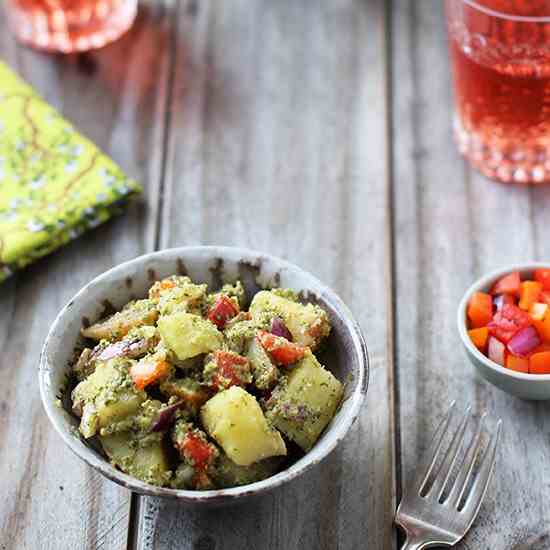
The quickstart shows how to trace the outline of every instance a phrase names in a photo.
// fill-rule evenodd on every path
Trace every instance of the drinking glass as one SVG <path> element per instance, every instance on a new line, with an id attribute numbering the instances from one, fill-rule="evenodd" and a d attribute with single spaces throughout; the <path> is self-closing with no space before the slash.
<path id="1" fill-rule="evenodd" d="M 129 29 L 135 18 L 137 10 L 137 0 L 5 0 L 5 8 L 8 20 L 16 36 L 23 42 L 40 49 L 67 53 L 99 48 L 116 39 Z"/>
<path id="2" fill-rule="evenodd" d="M 538 183 L 550 181 L 550 0 L 445 0 L 449 44 L 454 82 L 455 102 L 454 135 L 460 151 L 474 167 L 490 178 L 505 182 L 520 183 Z"/>

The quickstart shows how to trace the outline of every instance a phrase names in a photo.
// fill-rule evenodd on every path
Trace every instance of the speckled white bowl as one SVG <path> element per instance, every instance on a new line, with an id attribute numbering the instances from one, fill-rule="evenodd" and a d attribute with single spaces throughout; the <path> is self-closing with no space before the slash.
<path id="1" fill-rule="evenodd" d="M 521 264 L 511 265 L 490 273 L 476 281 L 466 292 L 458 308 L 458 328 L 460 336 L 468 357 L 476 370 L 482 377 L 502 390 L 508 393 L 524 399 L 537 400 L 550 400 L 550 375 L 542 375 L 522 373 L 507 369 L 492 361 L 477 349 L 472 343 L 467 333 L 467 308 L 468 302 L 473 293 L 478 291 L 487 292 L 499 278 L 513 271 L 519 271 L 523 279 L 532 278 L 534 270 L 538 268 L 550 268 L 550 263 L 536 262 L 530 262 Z"/>
<path id="2" fill-rule="evenodd" d="M 176 248 L 145 255 L 120 265 L 97 277 L 76 294 L 57 316 L 46 339 L 41 355 L 39 376 L 42 401 L 48 416 L 56 430 L 73 452 L 108 478 L 138 493 L 155 496 L 172 497 L 189 504 L 223 504 L 266 492 L 295 478 L 325 458 L 341 441 L 357 417 L 367 390 L 369 369 L 366 345 L 359 326 L 348 309 L 335 293 L 307 272 L 283 260 L 247 249 L 205 246 Z M 73 351 L 80 337 L 79 332 L 83 322 L 98 320 L 107 302 L 118 308 L 133 298 L 144 297 L 153 280 L 165 277 L 174 273 L 187 274 L 195 281 L 206 282 L 213 288 L 220 287 L 222 282 L 242 279 L 249 297 L 262 287 L 276 286 L 289 287 L 300 293 L 302 299 L 318 303 L 327 311 L 333 327 L 326 353 L 320 357 L 323 362 L 345 385 L 344 399 L 341 406 L 313 449 L 285 470 L 267 479 L 248 485 L 221 490 L 201 491 L 177 490 L 157 487 L 140 481 L 123 473 L 110 465 L 97 447 L 82 440 L 77 433 L 78 420 L 65 408 L 58 406 L 58 398 L 63 395 Z"/>

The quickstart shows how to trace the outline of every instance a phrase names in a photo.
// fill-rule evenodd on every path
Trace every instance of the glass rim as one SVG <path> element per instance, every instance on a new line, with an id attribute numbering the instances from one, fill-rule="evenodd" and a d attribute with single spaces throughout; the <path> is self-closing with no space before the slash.
<path id="1" fill-rule="evenodd" d="M 489 8 L 480 4 L 475 0 L 460 0 L 465 4 L 486 14 L 492 16 L 519 22 L 530 23 L 550 23 L 550 14 L 547 16 L 525 16 L 509 14 Z"/>

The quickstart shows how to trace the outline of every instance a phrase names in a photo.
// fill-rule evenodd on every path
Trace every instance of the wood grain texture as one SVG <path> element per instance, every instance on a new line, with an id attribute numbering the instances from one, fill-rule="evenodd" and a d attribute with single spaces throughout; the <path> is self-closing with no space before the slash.
<path id="1" fill-rule="evenodd" d="M 104 479 L 71 454 L 50 426 L 40 403 L 37 375 L 38 358 L 44 337 L 56 314 L 75 292 L 97 274 L 114 265 L 152 248 L 155 239 L 157 190 L 160 179 L 163 129 L 169 56 L 167 33 L 168 18 L 165 3 L 153 2 L 150 7 L 145 5 L 133 30 L 117 43 L 98 52 L 80 56 L 48 56 L 17 46 L 0 17 L 0 55 L 83 132 L 114 158 L 128 173 L 146 184 L 148 208 L 135 204 L 128 214 L 97 229 L 17 275 L 0 287 L 0 343 L 2 351 L 0 362 L 0 384 L 3 390 L 0 402 L 0 470 L 2 474 L 0 508 L 0 546 L 1 550 L 81 548 L 126 549 L 130 496 L 128 492 Z"/>
<path id="2" fill-rule="evenodd" d="M 496 471 L 478 520 L 459 548 L 512 550 L 548 548 L 550 543 L 550 512 L 545 504 L 550 478 L 550 428 L 546 419 L 550 410 L 547 404 L 522 401 L 505 394 L 476 377 L 462 352 L 455 324 L 456 310 L 463 293 L 473 280 L 489 270 L 509 263 L 533 259 L 549 259 L 550 248 L 545 227 L 550 199 L 549 188 L 523 189 L 491 183 L 468 168 L 459 157 L 452 143 L 451 130 L 452 95 L 441 3 L 397 0 L 393 3 L 393 78 L 395 241 L 396 251 L 397 355 L 401 479 L 404 484 L 410 479 L 420 454 L 428 444 L 436 422 L 454 398 L 461 407 L 472 402 L 476 413 L 487 409 L 493 418 L 503 417 L 504 431 Z"/>
<path id="3" fill-rule="evenodd" d="M 324 0 L 317 5 L 289 0 L 214 2 L 180 2 L 175 41 L 177 66 L 173 84 L 160 246 L 204 243 L 248 246 L 288 258 L 319 276 L 349 303 L 366 331 L 372 362 L 368 403 L 344 444 L 315 471 L 275 493 L 242 506 L 204 512 L 185 509 L 169 500 L 141 499 L 137 541 L 140 549 L 212 550 L 217 549 L 343 549 L 392 547 L 393 453 L 386 302 L 386 165 L 383 37 L 385 4 L 381 1 Z"/>

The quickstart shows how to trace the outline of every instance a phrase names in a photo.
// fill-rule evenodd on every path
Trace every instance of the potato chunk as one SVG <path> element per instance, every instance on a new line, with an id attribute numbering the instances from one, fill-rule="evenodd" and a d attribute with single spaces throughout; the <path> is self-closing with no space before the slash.
<path id="1" fill-rule="evenodd" d="M 321 433 L 332 418 L 341 400 L 343 392 L 343 386 L 330 372 L 322 367 L 311 352 L 307 351 L 305 356 L 274 390 L 268 402 L 266 415 L 273 425 L 290 439 L 294 441 L 305 451 L 311 449 Z"/>
<path id="2" fill-rule="evenodd" d="M 160 438 L 144 441 L 134 440 L 128 431 L 99 437 L 102 446 L 111 463 L 130 475 L 148 483 L 162 486 L 168 481 L 171 475 L 167 458 Z"/>
<path id="3" fill-rule="evenodd" d="M 145 392 L 137 390 L 131 382 L 128 372 L 129 361 L 114 359 L 104 363 L 99 363 L 94 372 L 86 379 L 78 384 L 73 391 L 72 398 L 74 411 L 83 411 L 80 429 L 81 433 L 87 438 L 95 435 L 97 430 L 119 422 L 138 411 L 142 402 L 147 398 Z"/>
<path id="4" fill-rule="evenodd" d="M 247 356 L 250 362 L 252 373 L 254 378 L 254 382 L 257 388 L 261 390 L 267 390 L 272 388 L 278 380 L 279 372 L 277 368 L 272 362 L 269 356 L 256 338 L 252 338 L 247 351 Z"/>
<path id="5" fill-rule="evenodd" d="M 207 284 L 197 285 L 189 283 L 182 286 L 172 288 L 161 295 L 159 299 L 159 310 L 162 315 L 167 315 L 182 311 L 191 313 L 200 314 L 202 310 L 203 304 L 206 298 Z"/>
<path id="6" fill-rule="evenodd" d="M 83 336 L 98 341 L 104 339 L 112 341 L 124 337 L 131 330 L 138 327 L 154 325 L 158 317 L 158 313 L 153 302 L 145 299 L 129 303 L 120 311 L 108 318 L 80 331 Z"/>
<path id="7" fill-rule="evenodd" d="M 237 386 L 232 387 L 215 395 L 201 408 L 201 420 L 208 434 L 219 443 L 229 458 L 238 465 L 247 466 L 257 461 L 271 456 L 286 455 L 286 446 L 280 434 L 269 426 L 259 405 L 254 396 Z"/>
<path id="8" fill-rule="evenodd" d="M 158 322 L 158 326 L 163 342 L 176 356 L 178 360 L 183 360 L 221 348 L 223 341 L 223 336 L 216 328 L 213 324 L 197 315 L 183 312 L 178 312 L 168 316 L 162 316 Z"/>
<path id="9" fill-rule="evenodd" d="M 282 318 L 286 326 L 292 335 L 293 342 L 301 346 L 308 346 L 315 349 L 318 345 L 330 332 L 330 326 L 326 312 L 317 305 L 300 303 L 271 291 L 260 291 L 254 297 L 250 306 L 250 312 L 254 318 L 269 310 Z"/>

